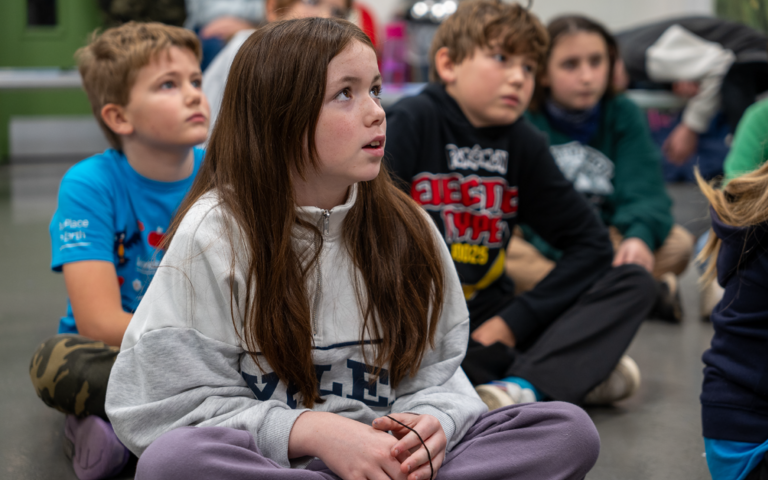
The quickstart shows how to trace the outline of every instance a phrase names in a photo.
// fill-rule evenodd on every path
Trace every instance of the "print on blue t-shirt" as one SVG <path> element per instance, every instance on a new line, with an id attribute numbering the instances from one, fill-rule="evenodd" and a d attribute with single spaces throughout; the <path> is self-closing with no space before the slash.
<path id="1" fill-rule="evenodd" d="M 93 260 L 109 261 L 115 265 L 123 310 L 131 314 L 135 311 L 162 257 L 162 251 L 157 249 L 178 207 L 191 186 L 204 156 L 204 150 L 196 148 L 193 174 L 186 179 L 174 182 L 160 182 L 143 177 L 132 168 L 122 153 L 111 149 L 82 161 L 71 168 L 62 179 L 59 192 L 57 209 L 50 224 L 50 232 L 52 243 L 52 269 L 60 273 L 64 264 L 78 261 Z M 58 333 L 78 333 L 69 300 L 66 313 L 60 322 Z"/>

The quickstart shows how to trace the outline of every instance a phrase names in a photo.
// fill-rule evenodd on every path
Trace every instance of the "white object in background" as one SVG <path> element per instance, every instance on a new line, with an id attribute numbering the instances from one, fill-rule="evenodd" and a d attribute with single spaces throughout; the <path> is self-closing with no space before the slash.
<path id="1" fill-rule="evenodd" d="M 91 116 L 11 116 L 9 124 L 9 151 L 12 162 L 22 161 L 26 158 L 33 157 L 65 157 L 79 156 L 83 158 L 105 150 L 109 145 L 95 119 Z"/>

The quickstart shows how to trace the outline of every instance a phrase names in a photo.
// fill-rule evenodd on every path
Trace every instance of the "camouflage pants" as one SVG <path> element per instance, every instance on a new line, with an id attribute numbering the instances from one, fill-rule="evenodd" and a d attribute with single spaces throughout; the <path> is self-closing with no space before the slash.
<path id="1" fill-rule="evenodd" d="M 100 341 L 95 341 L 79 335 L 61 334 L 48 339 L 38 347 L 30 362 L 30 377 L 37 393 L 45 404 L 62 412 L 82 417 L 89 415 L 96 415 L 108 421 L 105 411 L 105 398 L 110 371 L 119 352 L 119 347 L 111 347 Z"/>

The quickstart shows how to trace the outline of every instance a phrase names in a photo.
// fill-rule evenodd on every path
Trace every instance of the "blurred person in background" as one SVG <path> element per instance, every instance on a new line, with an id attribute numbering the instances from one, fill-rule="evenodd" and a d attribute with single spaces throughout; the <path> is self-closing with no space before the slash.
<path id="1" fill-rule="evenodd" d="M 661 154 L 652 140 L 644 114 L 632 101 L 622 95 L 616 95 L 610 81 L 618 54 L 615 40 L 602 25 L 585 17 L 573 15 L 556 18 L 548 26 L 551 41 L 544 67 L 539 73 L 536 88 L 527 118 L 549 137 L 550 149 L 561 171 L 590 202 L 598 216 L 609 229 L 614 251 L 613 266 L 636 264 L 642 266 L 658 280 L 658 292 L 653 317 L 675 322 L 683 321 L 676 277 L 684 271 L 690 260 L 693 246 L 693 236 L 674 222 L 671 211 L 671 201 L 666 192 L 661 172 Z M 561 254 L 527 226 L 523 226 L 509 246 L 506 269 L 522 291 L 531 289 L 550 273 Z"/>
<path id="2" fill-rule="evenodd" d="M 215 126 L 229 72 L 233 61 L 240 48 L 249 36 L 255 31 L 253 25 L 238 32 L 232 37 L 227 45 L 215 58 L 204 72 L 204 80 L 203 89 L 211 107 L 211 126 Z M 327 18 L 347 18 L 352 8 L 352 0 L 267 0 L 263 18 L 268 22 L 285 19 L 294 18 L 320 17 Z"/>
<path id="3" fill-rule="evenodd" d="M 673 92 L 688 99 L 680 124 L 674 129 L 665 142 L 663 148 L 668 159 L 678 165 L 682 164 L 696 151 L 699 135 L 707 131 L 714 116 L 721 110 L 732 133 L 744 112 L 768 87 L 768 40 L 765 35 L 745 25 L 711 17 L 684 17 L 650 24 L 616 34 L 623 62 L 619 62 L 619 69 L 626 69 L 627 79 L 631 86 L 647 86 L 651 84 L 666 84 L 671 86 Z M 623 72 L 618 71 L 620 79 Z"/>

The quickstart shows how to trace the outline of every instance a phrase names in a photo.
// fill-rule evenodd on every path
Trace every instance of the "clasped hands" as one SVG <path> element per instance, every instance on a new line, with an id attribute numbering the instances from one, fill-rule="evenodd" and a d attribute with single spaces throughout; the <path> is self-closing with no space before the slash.
<path id="1" fill-rule="evenodd" d="M 444 461 L 447 439 L 440 423 L 434 416 L 392 412 L 389 416 L 415 430 L 424 441 L 423 445 L 416 434 L 387 417 L 378 417 L 371 426 L 333 414 L 318 412 L 307 412 L 298 418 L 291 435 L 291 444 L 296 431 L 297 426 L 308 435 L 312 435 L 311 447 L 297 449 L 293 453 L 317 456 L 337 475 L 345 480 L 429 480 L 431 473 L 429 458 L 425 446 L 429 449 L 435 476 Z"/>

